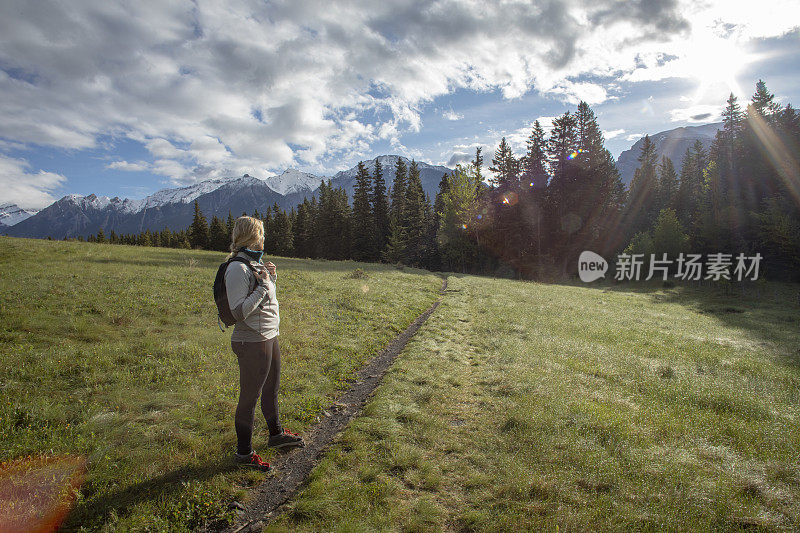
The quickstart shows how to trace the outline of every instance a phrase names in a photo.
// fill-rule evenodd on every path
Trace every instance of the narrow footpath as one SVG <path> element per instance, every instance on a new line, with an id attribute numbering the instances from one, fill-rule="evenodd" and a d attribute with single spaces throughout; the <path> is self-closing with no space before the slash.
<path id="1" fill-rule="evenodd" d="M 439 298 L 358 372 L 350 389 L 343 394 L 323 414 L 323 418 L 304 435 L 305 446 L 291 450 L 270 460 L 273 473 L 264 482 L 251 490 L 247 505 L 239 513 L 239 519 L 231 528 L 217 529 L 207 525 L 198 529 L 198 533 L 216 532 L 237 533 L 260 532 L 269 521 L 280 514 L 286 503 L 299 493 L 311 471 L 329 446 L 353 418 L 358 415 L 396 357 L 440 303 L 447 287 L 447 280 L 444 276 Z"/>

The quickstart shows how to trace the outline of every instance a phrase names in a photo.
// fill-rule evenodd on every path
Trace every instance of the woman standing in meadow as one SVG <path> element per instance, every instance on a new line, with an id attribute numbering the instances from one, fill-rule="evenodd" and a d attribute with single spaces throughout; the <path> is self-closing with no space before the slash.
<path id="1" fill-rule="evenodd" d="M 257 218 L 242 216 L 235 221 L 230 248 L 231 252 L 226 259 L 239 256 L 248 260 L 256 273 L 244 263 L 237 261 L 231 262 L 225 272 L 224 280 L 230 309 L 236 321 L 231 338 L 231 346 L 238 359 L 239 371 L 240 393 L 235 416 L 235 427 L 237 438 L 237 450 L 235 456 L 237 462 L 262 470 L 269 470 L 269 464 L 263 461 L 254 451 L 251 444 L 256 404 L 261 396 L 261 408 L 269 430 L 268 446 L 279 448 L 287 446 L 303 446 L 303 439 L 298 435 L 280 426 L 277 401 L 280 376 L 279 321 L 279 308 L 276 293 L 277 269 L 272 262 L 262 263 L 264 240 L 263 222 Z"/>

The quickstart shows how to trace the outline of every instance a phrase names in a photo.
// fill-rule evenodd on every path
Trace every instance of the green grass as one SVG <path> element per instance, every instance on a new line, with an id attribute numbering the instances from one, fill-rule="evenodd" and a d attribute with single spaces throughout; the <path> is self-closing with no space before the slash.
<path id="1" fill-rule="evenodd" d="M 219 331 L 210 288 L 222 253 L 0 237 L 0 462 L 35 454 L 74 454 L 88 457 L 89 470 L 65 530 L 187 530 L 205 521 L 230 519 L 224 505 L 266 474 L 238 471 L 231 458 L 235 442 L 233 418 L 238 392 L 238 367 L 230 346 L 230 331 Z M 359 368 L 437 298 L 442 278 L 423 270 L 341 261 L 315 261 L 272 257 L 279 270 L 278 292 L 281 309 L 282 374 L 279 401 L 282 423 L 296 432 L 304 432 Z M 267 460 L 274 454 L 266 448 L 265 425 L 257 411 L 254 446 Z M 355 268 L 362 268 L 367 277 L 350 277 Z"/>
<path id="2" fill-rule="evenodd" d="M 352 422 L 313 472 L 305 490 L 266 531 L 782 531 L 800 531 L 800 312 L 797 285 L 763 284 L 757 296 L 705 287 L 663 287 L 643 283 L 599 286 L 556 285 L 452 275 L 445 299 L 400 355 L 360 417 Z"/>

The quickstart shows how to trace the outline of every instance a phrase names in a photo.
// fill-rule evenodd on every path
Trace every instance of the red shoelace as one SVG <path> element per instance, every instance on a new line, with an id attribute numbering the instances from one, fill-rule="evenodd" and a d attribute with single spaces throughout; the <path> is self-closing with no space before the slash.
<path id="1" fill-rule="evenodd" d="M 291 431 L 286 428 L 283 428 L 284 433 L 294 436 L 300 437 L 299 436 L 299 434 L 291 432 Z"/>
<path id="2" fill-rule="evenodd" d="M 259 466 L 265 466 L 269 468 L 269 466 L 270 466 L 268 462 L 263 461 L 259 455 L 254 453 L 251 457 L 251 462 Z"/>

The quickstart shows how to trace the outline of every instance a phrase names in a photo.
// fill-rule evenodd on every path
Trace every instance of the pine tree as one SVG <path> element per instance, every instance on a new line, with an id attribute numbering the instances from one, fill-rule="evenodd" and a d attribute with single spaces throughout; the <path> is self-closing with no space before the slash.
<path id="1" fill-rule="evenodd" d="M 571 154 L 576 168 L 574 173 L 572 208 L 580 218 L 579 228 L 574 237 L 567 260 L 575 260 L 569 270 L 573 270 L 580 252 L 590 246 L 599 253 L 607 254 L 624 245 L 624 237 L 621 233 L 621 217 L 625 199 L 624 186 L 621 181 L 612 155 L 604 146 L 604 138 L 594 113 L 586 102 L 581 101 L 578 106 L 576 117 L 577 150 Z"/>
<path id="2" fill-rule="evenodd" d="M 442 270 L 442 264 L 441 251 L 439 247 L 439 241 L 438 237 L 441 215 L 444 207 L 443 198 L 448 189 L 449 174 L 445 173 L 440 180 L 437 192 L 430 212 L 429 231 L 428 239 L 431 251 L 429 268 L 433 270 Z M 477 182 L 479 174 L 475 168 L 474 162 L 470 164 Z M 476 199 L 482 193 L 478 193 L 479 187 L 476 187 Z"/>
<path id="3" fill-rule="evenodd" d="M 307 232 L 309 237 L 307 241 L 308 250 L 311 258 L 316 258 L 320 257 L 321 244 L 320 223 L 320 211 L 317 196 L 313 196 L 309 204 L 308 216 L 309 220 L 309 227 Z M 321 185 L 318 190 L 322 190 L 322 185 Z"/>
<path id="4" fill-rule="evenodd" d="M 549 244 L 548 249 L 554 260 L 560 261 L 562 270 L 566 269 L 566 264 L 569 254 L 569 240 L 579 227 L 579 216 L 573 211 L 577 194 L 578 168 L 573 155 L 578 148 L 577 122 L 575 117 L 567 110 L 562 116 L 553 120 L 553 127 L 547 143 L 547 150 L 549 165 L 552 173 L 543 200 L 544 210 L 542 224 L 546 228 L 543 232 Z"/>
<path id="5" fill-rule="evenodd" d="M 744 123 L 744 115 L 741 111 L 735 95 L 731 92 L 725 109 L 723 113 L 723 128 L 717 132 L 709 154 L 709 159 L 716 162 L 719 179 L 720 192 L 726 195 L 731 192 L 733 196 L 729 199 L 737 204 L 741 204 L 740 194 L 738 190 L 739 174 L 738 154 L 742 153 L 741 146 L 741 135 Z"/>
<path id="6" fill-rule="evenodd" d="M 370 205 L 370 176 L 361 160 L 358 164 L 358 168 L 353 196 L 353 239 L 352 258 L 358 261 L 370 261 L 373 257 L 373 247 L 375 240 L 374 232 L 375 226 L 375 218 Z"/>
<path id="7" fill-rule="evenodd" d="M 319 257 L 338 260 L 350 258 L 351 240 L 351 212 L 346 191 L 341 186 L 334 189 L 330 179 L 319 188 L 320 199 L 315 220 L 315 231 Z"/>
<path id="8" fill-rule="evenodd" d="M 381 255 L 383 261 L 391 263 L 401 262 L 403 260 L 406 247 L 406 238 L 405 230 L 400 223 L 394 219 L 390 219 L 390 231 L 387 244 Z"/>
<path id="9" fill-rule="evenodd" d="M 160 237 L 161 246 L 166 247 L 174 247 L 173 237 L 171 232 L 166 225 L 162 231 L 161 229 L 161 239 Z"/>
<path id="10" fill-rule="evenodd" d="M 311 204 L 306 197 L 303 202 L 298 204 L 295 221 L 292 227 L 293 233 L 294 252 L 297 257 L 313 257 L 312 244 L 313 244 L 311 231 L 313 223 Z"/>
<path id="11" fill-rule="evenodd" d="M 418 167 L 416 161 L 412 160 L 409 170 L 408 182 L 406 192 L 403 226 L 406 231 L 406 244 L 404 257 L 411 265 L 420 265 L 426 252 L 424 246 L 426 230 L 425 221 L 427 205 Z"/>
<path id="12" fill-rule="evenodd" d="M 442 260 L 442 268 L 452 271 L 466 272 L 474 263 L 477 256 L 477 248 L 472 237 L 474 230 L 472 225 L 476 218 L 478 204 L 475 192 L 475 185 L 478 179 L 475 171 L 475 167 L 471 165 L 465 168 L 458 164 L 454 171 L 448 176 L 447 185 L 441 195 L 440 200 L 442 207 L 438 213 L 439 217 L 439 226 L 437 236 L 437 242 Z"/>
<path id="13" fill-rule="evenodd" d="M 759 80 L 756 85 L 756 91 L 753 96 L 750 106 L 755 112 L 764 117 L 770 117 L 777 113 L 780 109 L 780 105 L 774 102 L 774 94 L 769 92 L 764 81 L 760 79 Z"/>
<path id="14" fill-rule="evenodd" d="M 228 215 L 226 222 L 226 232 L 227 238 L 230 242 L 232 239 L 233 230 L 235 225 L 235 220 L 232 215 L 230 209 Z"/>
<path id="15" fill-rule="evenodd" d="M 731 92 L 727 101 L 727 105 L 722 115 L 723 117 L 723 130 L 730 139 L 732 139 L 736 137 L 740 131 L 744 116 L 738 103 L 737 97 Z"/>
<path id="16" fill-rule="evenodd" d="M 434 212 L 430 200 L 430 196 L 426 193 L 424 205 L 425 211 L 420 260 L 422 267 L 429 270 L 433 270 L 438 269 L 439 262 L 438 247 L 436 240 L 438 218 Z"/>
<path id="17" fill-rule="evenodd" d="M 385 247 L 388 240 L 390 229 L 389 227 L 390 217 L 389 205 L 386 190 L 385 182 L 382 174 L 383 170 L 380 161 L 376 159 L 375 168 L 373 176 L 373 183 L 371 201 L 374 213 L 375 237 L 372 260 L 379 260 L 382 252 Z"/>
<path id="18" fill-rule="evenodd" d="M 276 214 L 280 209 L 276 201 L 273 206 L 268 206 L 266 212 L 261 219 L 263 223 L 265 236 L 264 245 L 264 253 L 268 255 L 276 254 L 278 245 L 274 236 L 276 232 L 276 228 L 274 214 Z"/>
<path id="19" fill-rule="evenodd" d="M 290 225 L 291 231 L 291 235 L 292 249 L 291 256 L 294 257 L 296 256 L 296 252 L 295 227 L 297 223 L 297 213 L 293 205 L 288 214 L 288 218 Z"/>
<path id="20" fill-rule="evenodd" d="M 678 218 L 683 227 L 688 229 L 690 233 L 695 231 L 698 220 L 704 180 L 703 173 L 707 163 L 707 153 L 701 142 L 697 140 L 691 148 L 687 149 L 681 169 L 677 195 L 675 203 Z"/>
<path id="21" fill-rule="evenodd" d="M 200 210 L 197 199 L 194 202 L 194 214 L 193 221 L 190 227 L 189 241 L 192 248 L 208 249 L 209 233 L 209 229 L 206 219 Z"/>
<path id="22" fill-rule="evenodd" d="M 139 234 L 137 241 L 138 246 L 151 246 L 151 243 L 149 233 L 146 231 L 144 231 Z"/>
<path id="23" fill-rule="evenodd" d="M 666 208 L 674 208 L 674 202 L 677 194 L 678 186 L 678 177 L 672 161 L 668 156 L 662 156 L 661 162 L 658 171 L 658 193 L 657 204 L 659 211 Z"/>
<path id="24" fill-rule="evenodd" d="M 544 188 L 547 184 L 548 175 L 546 167 L 547 159 L 545 133 L 538 119 L 536 120 L 531 133 L 527 141 L 527 151 L 522 160 L 522 170 L 521 185 L 523 189 L 529 187 Z"/>
<path id="25" fill-rule="evenodd" d="M 344 188 L 340 186 L 333 190 L 333 208 L 334 222 L 333 227 L 336 238 L 334 242 L 335 247 L 333 259 L 341 260 L 350 258 L 352 251 L 352 211 L 349 204 L 348 195 Z"/>
<path id="26" fill-rule="evenodd" d="M 209 229 L 209 249 L 217 251 L 227 251 L 229 248 L 229 239 L 226 233 L 226 229 L 221 219 L 214 214 Z"/>
<path id="27" fill-rule="evenodd" d="M 513 190 L 519 190 L 519 162 L 514 156 L 511 148 L 506 141 L 505 137 L 503 137 L 498 147 L 492 160 L 493 166 L 488 169 L 496 174 L 494 182 L 496 186 L 505 186 L 509 187 Z"/>
<path id="28" fill-rule="evenodd" d="M 291 221 L 285 210 L 282 210 L 276 203 L 273 210 L 273 218 L 271 240 L 273 244 L 274 255 L 285 256 L 291 256 L 294 250 L 293 235 Z"/>
<path id="29" fill-rule="evenodd" d="M 628 200 L 629 232 L 646 232 L 650 230 L 658 214 L 657 207 L 658 182 L 657 173 L 657 155 L 655 146 L 646 134 L 638 159 L 640 166 L 636 170 L 630 187 Z"/>
<path id="30" fill-rule="evenodd" d="M 551 168 L 553 175 L 553 181 L 557 183 L 565 180 L 569 165 L 571 160 L 571 155 L 578 149 L 577 123 L 576 118 L 567 111 L 564 115 L 553 120 L 553 126 L 550 138 L 547 144 L 547 150 Z"/>
<path id="31" fill-rule="evenodd" d="M 395 169 L 395 176 L 393 182 L 391 196 L 391 203 L 390 220 L 394 220 L 397 225 L 402 225 L 404 201 L 406 196 L 407 168 L 402 158 L 398 158 Z"/>
<path id="32" fill-rule="evenodd" d="M 105 243 L 106 241 L 105 234 L 103 229 L 104 228 L 100 227 L 97 234 L 96 241 L 98 243 Z"/>
<path id="33" fill-rule="evenodd" d="M 476 187 L 476 193 L 477 197 L 480 197 L 485 187 L 484 181 L 484 177 L 482 173 L 482 168 L 484 160 L 482 154 L 482 147 L 478 146 L 476 149 L 476 153 L 475 158 L 470 162 L 474 169 L 475 177 L 477 182 Z M 441 183 L 440 188 L 441 190 Z"/>
<path id="34" fill-rule="evenodd" d="M 681 226 L 673 209 L 666 208 L 661 210 L 654 225 L 652 244 L 653 252 L 659 257 L 665 252 L 669 258 L 677 257 L 682 252 L 688 252 L 688 237 Z"/>
<path id="35" fill-rule="evenodd" d="M 445 173 L 441 178 L 436 196 L 434 202 L 433 211 L 435 218 L 437 228 L 444 205 L 443 204 L 443 195 L 448 191 L 449 174 Z M 473 163 L 473 174 L 476 180 L 480 179 L 480 174 Z M 478 196 L 477 191 L 476 193 L 476 199 Z"/>

